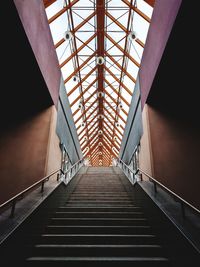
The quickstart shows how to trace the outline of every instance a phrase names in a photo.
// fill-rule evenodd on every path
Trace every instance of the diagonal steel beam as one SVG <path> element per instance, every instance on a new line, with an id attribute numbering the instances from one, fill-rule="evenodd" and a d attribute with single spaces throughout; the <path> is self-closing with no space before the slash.
<path id="1" fill-rule="evenodd" d="M 85 104 L 87 104 L 87 103 L 97 92 L 97 88 L 89 97 L 82 102 L 82 103 L 85 108 Z M 73 118 L 75 116 L 80 109 L 78 108 L 77 108 L 72 115 L 73 115 Z"/>
<path id="2" fill-rule="evenodd" d="M 115 119 L 113 115 L 106 109 L 105 108 L 105 112 L 107 112 L 109 116 L 113 119 L 113 121 L 112 123 L 108 117 L 105 118 L 109 121 L 109 123 L 114 126 L 112 127 L 116 127 L 115 128 L 122 137 L 123 135 L 115 125 L 114 122 Z M 123 132 L 124 130 L 124 128 L 122 127 Z M 105 122 L 106 124 L 106 121 Z"/>
<path id="3" fill-rule="evenodd" d="M 112 109 L 115 114 L 126 124 L 126 120 L 118 113 L 106 99 L 104 99 L 104 100 L 108 106 Z"/>
<path id="4" fill-rule="evenodd" d="M 127 86 L 125 86 L 123 82 L 114 75 L 110 69 L 105 66 L 106 67 L 104 67 L 107 72 L 120 84 L 118 85 L 121 85 L 127 92 L 128 93 L 132 96 L 132 93 Z"/>
<path id="5" fill-rule="evenodd" d="M 55 0 L 43 0 L 43 1 L 45 8 L 46 8 L 55 2 L 57 1 Z"/>
<path id="6" fill-rule="evenodd" d="M 112 138 L 111 134 L 108 130 L 108 127 L 104 132 L 105 132 L 104 137 L 104 139 L 105 137 L 110 145 L 111 146 L 115 146 L 119 152 L 120 144 L 118 147 L 118 144 L 113 141 Z"/>
<path id="7" fill-rule="evenodd" d="M 96 33 L 93 35 L 78 48 L 77 47 L 77 51 L 75 51 L 65 60 L 60 64 L 60 68 L 61 68 L 69 62 L 73 57 L 77 55 L 77 53 L 78 53 L 84 48 L 95 38 L 97 34 Z"/>
<path id="8" fill-rule="evenodd" d="M 86 109 L 85 110 L 81 115 L 82 116 L 79 116 L 75 122 L 75 125 L 82 117 L 83 119 L 84 114 L 86 114 L 89 109 L 91 109 L 92 106 L 96 103 L 98 99 L 97 99 Z"/>
<path id="9" fill-rule="evenodd" d="M 81 92 L 79 96 L 70 104 L 70 107 L 72 107 L 80 98 L 84 96 L 84 95 L 94 84 L 97 80 L 97 78 L 92 82 L 91 82 L 89 86 Z"/>
<path id="10" fill-rule="evenodd" d="M 112 132 L 113 130 L 110 126 L 106 121 L 106 120 L 103 122 L 107 125 L 108 129 Z M 121 143 L 122 139 L 120 136 L 119 138 L 119 136 L 116 132 L 115 135 L 117 136 Z M 112 122 L 107 118 L 109 122 L 113 127 L 115 125 L 112 125 Z M 121 133 L 120 131 L 119 133 Z M 122 134 L 121 135 L 122 137 Z"/>
<path id="11" fill-rule="evenodd" d="M 113 44 L 115 46 L 128 58 L 139 68 L 140 66 L 140 64 L 126 51 L 116 42 L 115 41 L 111 36 L 106 33 L 105 34 L 105 35 Z"/>
<path id="12" fill-rule="evenodd" d="M 98 148 L 98 141 L 99 143 L 98 139 L 96 142 L 92 147 L 91 149 L 90 147 L 90 149 L 86 154 L 84 157 L 85 157 L 90 154 L 90 156 L 92 152 L 97 148 Z"/>
<path id="13" fill-rule="evenodd" d="M 82 77 L 82 82 L 79 82 L 75 87 L 70 90 L 70 92 L 68 92 L 67 96 L 69 97 L 78 87 L 79 89 L 79 87 L 83 82 L 87 80 L 87 79 L 97 68 L 97 66 L 95 66 L 83 79 Z"/>
<path id="14" fill-rule="evenodd" d="M 127 66 L 126 62 L 126 58 L 125 53 L 127 53 L 128 36 L 126 34 L 126 37 L 124 47 L 124 54 L 122 62 L 122 69 L 125 69 Z M 124 76 L 124 74 L 121 70 L 120 81 L 119 86 L 117 99 L 117 103 L 119 103 L 119 99 L 121 94 L 121 83 Z M 129 11 L 127 23 L 127 34 L 130 27 L 131 23 L 131 8 Z M 117 115 L 118 110 L 118 106 L 116 109 L 115 118 L 114 122 L 116 122 L 119 116 L 120 115 Z M 112 140 L 114 141 L 114 136 L 116 131 L 115 128 L 117 127 L 113 127 L 113 131 L 112 136 L 113 136 Z M 130 0 L 130 4 L 132 4 L 133 0 Z M 136 81 L 135 82 L 136 84 Z"/>
<path id="15" fill-rule="evenodd" d="M 110 153 L 115 157 L 117 157 L 117 153 L 116 155 L 115 152 L 111 149 L 109 147 L 105 142 L 106 141 L 102 140 L 103 145 L 107 148 Z"/>
<path id="16" fill-rule="evenodd" d="M 84 140 L 82 141 L 83 138 L 88 135 L 87 134 L 85 134 L 79 139 L 80 145 L 82 146 L 85 141 Z M 93 133 L 95 131 L 96 127 L 94 128 L 94 127 L 96 125 L 97 122 L 96 122 L 90 127 L 90 129 L 88 128 L 88 134 L 92 128 L 94 128 L 93 130 Z M 90 137 L 90 134 L 89 134 L 89 137 Z M 88 141 L 88 140 L 87 140 Z M 82 141 L 82 142 L 81 141 Z"/>
<path id="17" fill-rule="evenodd" d="M 96 121 L 92 124 L 92 123 L 96 118 L 98 114 L 95 114 L 97 115 L 93 117 L 92 120 L 88 121 L 88 128 L 90 125 L 91 123 L 92 125 L 89 130 L 89 127 L 88 129 L 88 131 L 95 125 Z M 81 141 L 85 135 L 81 136 L 81 135 L 85 130 L 85 129 L 86 125 L 80 132 L 81 133 L 78 133 L 79 138 L 80 136 L 82 137 L 78 140 L 81 142 Z"/>
<path id="18" fill-rule="evenodd" d="M 79 2 L 79 0 L 75 0 L 71 2 L 69 6 L 68 4 L 66 7 L 64 7 L 58 12 L 48 20 L 48 22 L 49 24 L 53 22 L 53 21 L 59 17 L 65 12 L 78 2 Z"/>
<path id="19" fill-rule="evenodd" d="M 82 78 L 80 72 L 80 70 L 83 66 L 79 64 L 79 59 L 77 53 L 77 48 L 76 39 L 74 39 L 73 46 L 73 48 L 76 53 L 76 57 L 75 57 L 77 69 L 77 71 L 76 75 L 78 75 L 80 82 L 80 92 L 83 92 L 82 83 Z M 71 23 L 71 30 L 74 34 L 75 33 L 74 29 L 75 31 L 73 16 L 71 7 L 70 6 L 69 13 L 69 20 Z M 88 132 L 88 129 L 86 128 L 86 133 L 89 140 Z M 83 108 L 84 112 L 82 113 L 84 113 L 86 109 L 85 110 L 85 106 L 83 102 Z M 71 0 L 68 0 L 68 4 L 70 5 L 71 4 Z M 88 145 L 90 149 L 90 142 Z M 87 127 L 87 122 L 86 120 L 86 126 Z M 69 76 L 68 78 L 70 78 Z"/>
<path id="20" fill-rule="evenodd" d="M 93 154 L 97 152 L 98 150 L 99 152 L 99 146 L 96 146 L 94 150 L 93 148 L 93 151 L 90 151 L 92 152 L 87 154 L 88 156 L 89 154 L 92 159 Z"/>
<path id="21" fill-rule="evenodd" d="M 128 6 L 144 19 L 149 23 L 151 22 L 151 19 L 145 14 L 135 6 L 131 4 L 130 3 L 128 0 L 122 0 L 122 2 L 123 2 Z"/>
<path id="22" fill-rule="evenodd" d="M 75 32 L 76 32 L 83 26 L 93 17 L 96 15 L 96 11 L 95 11 L 86 18 L 78 25 L 72 30 L 73 35 Z M 62 39 L 58 41 L 55 45 L 55 49 L 57 49 L 65 40 L 63 37 Z M 69 9 L 72 7 L 67 8 Z M 64 10 L 63 14 L 65 12 Z"/>
<path id="23" fill-rule="evenodd" d="M 117 91 L 112 85 L 105 77 L 104 79 L 105 81 L 108 86 L 112 89 L 114 93 L 118 95 L 118 92 Z M 130 103 L 120 94 L 120 97 L 123 102 L 125 102 L 125 104 L 129 107 L 130 107 Z"/>
<path id="24" fill-rule="evenodd" d="M 90 139 L 88 140 L 86 144 L 82 147 L 81 146 L 82 152 L 88 145 L 89 142 L 91 146 L 93 142 L 96 138 L 97 136 L 98 138 L 98 130 L 95 135 Z M 95 130 L 94 128 L 94 132 L 97 128 L 97 126 Z"/>
<path id="25" fill-rule="evenodd" d="M 113 102 L 114 103 L 117 105 L 118 104 L 116 100 L 116 99 L 113 98 L 111 94 L 109 94 L 105 89 L 104 91 L 106 94 Z M 127 116 L 128 116 L 128 114 L 123 108 L 121 109 L 123 113 Z M 117 112 L 117 114 L 118 114 L 118 113 Z"/>
<path id="26" fill-rule="evenodd" d="M 89 121 L 88 120 L 91 116 L 93 113 L 94 115 L 94 112 L 98 109 L 98 105 L 89 115 L 85 117 L 85 121 L 86 119 L 88 122 L 88 124 L 92 123 L 93 120 L 97 117 L 98 113 L 97 113 L 91 121 Z M 86 126 L 85 126 L 78 135 L 79 137 L 84 130 L 85 130 Z M 78 130 L 81 126 L 80 125 L 76 128 L 77 130 L 78 132 Z"/>
<path id="27" fill-rule="evenodd" d="M 107 10 L 106 13 L 107 17 L 109 17 L 115 24 L 116 22 L 116 25 L 120 27 L 126 34 L 130 34 L 129 33 L 128 29 L 119 22 L 119 20 L 115 19 Z M 144 48 L 144 43 L 140 40 L 137 38 L 136 41 L 140 46 Z"/>
<path id="28" fill-rule="evenodd" d="M 64 83 L 66 83 L 76 74 L 91 60 L 95 55 L 97 53 L 95 52 L 87 58 L 78 68 L 74 70 L 75 71 L 71 73 L 64 81 Z"/>
<path id="29" fill-rule="evenodd" d="M 92 158 L 92 154 L 99 150 L 99 146 L 95 145 L 97 146 L 91 151 L 88 151 L 91 153 L 87 153 L 87 155 L 90 154 Z"/>
<path id="30" fill-rule="evenodd" d="M 104 133 L 107 138 L 110 142 L 112 146 L 116 146 L 114 147 L 119 151 L 120 148 L 115 145 L 117 144 L 114 144 L 114 143 L 110 138 L 106 132 L 105 130 Z"/>
<path id="31" fill-rule="evenodd" d="M 135 83 L 136 83 L 136 79 L 129 73 L 128 72 L 125 68 L 120 65 L 109 53 L 105 51 L 105 55 L 109 58 L 110 58 L 111 61 L 125 74 L 126 74 L 127 77 Z"/>

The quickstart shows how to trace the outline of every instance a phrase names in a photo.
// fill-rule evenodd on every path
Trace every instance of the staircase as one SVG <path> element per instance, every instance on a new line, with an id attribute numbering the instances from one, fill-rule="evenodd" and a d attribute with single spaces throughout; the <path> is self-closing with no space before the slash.
<path id="1" fill-rule="evenodd" d="M 7 239 L 1 246 L 0 250 L 2 266 L 13 266 L 13 264 L 20 264 L 23 266 L 52 266 L 56 267 L 63 266 L 76 267 L 84 266 L 88 267 L 109 266 L 121 267 L 132 266 L 142 267 L 173 266 L 190 266 L 195 261 L 200 261 L 200 257 L 187 240 L 180 233 L 138 185 L 133 187 L 124 175 L 114 168 L 100 168 L 90 167 L 85 174 L 76 176 L 67 187 L 62 184 L 41 204 L 39 208 L 32 213 Z"/>

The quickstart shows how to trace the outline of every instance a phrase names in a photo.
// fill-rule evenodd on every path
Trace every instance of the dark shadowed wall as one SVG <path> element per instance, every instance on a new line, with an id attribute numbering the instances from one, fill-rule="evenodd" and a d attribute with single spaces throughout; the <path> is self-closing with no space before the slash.
<path id="1" fill-rule="evenodd" d="M 1 79 L 0 102 L 0 183 L 0 204 L 40 179 L 54 167 L 59 167 L 60 160 L 58 140 L 55 133 L 56 118 L 54 118 L 54 134 L 51 134 L 52 130 L 52 108 L 53 110 L 52 92 L 49 88 L 55 84 L 52 76 L 52 85 L 44 74 L 42 74 L 32 48 L 27 37 L 13 1 L 4 1 L 0 10 L 0 19 L 3 18 L 5 24 L 5 14 L 8 14 L 9 20 L 5 27 L 2 27 L 2 36 L 4 36 L 4 42 L 1 42 L 1 51 L 5 56 L 1 56 Z M 46 49 L 40 59 L 53 64 L 51 57 L 47 50 L 48 47 L 44 45 Z M 35 44 L 39 46 L 35 51 L 39 51 L 42 41 L 39 37 L 39 26 L 34 28 L 37 33 L 34 38 L 38 37 L 37 42 L 35 38 Z M 32 28 L 35 23 L 41 23 L 33 20 L 32 16 L 36 10 L 30 7 L 29 14 L 29 24 L 33 23 Z M 41 5 L 42 1 L 23 1 L 22 10 L 29 3 Z M 48 161 L 54 162 L 50 169 Z M 51 153 L 55 154 L 54 161 L 52 159 Z M 54 75 L 53 74 L 49 68 L 50 75 Z M 49 146 L 53 141 L 53 147 Z M 55 75 L 55 80 L 59 77 Z M 57 89 L 57 99 L 59 85 Z M 42 57 L 48 54 L 48 57 Z M 43 23 L 40 27 L 44 27 Z"/>
<path id="2" fill-rule="evenodd" d="M 143 108 L 147 98 L 156 73 L 158 67 L 169 36 L 178 11 L 181 4 L 182 0 L 169 0 L 171 1 L 155 0 L 154 10 L 152 16 L 151 23 L 147 37 L 147 38 L 139 72 L 141 95 L 142 108 Z"/>
<path id="3" fill-rule="evenodd" d="M 199 39 L 194 42 L 188 41 L 191 36 L 189 29 L 194 27 L 194 31 L 198 32 L 198 9 L 194 7 L 193 2 L 183 1 L 181 5 L 160 62 L 147 99 L 147 127 L 144 127 L 146 132 L 142 140 L 142 145 L 147 144 L 149 138 L 149 145 L 145 147 L 149 149 L 150 157 L 146 157 L 146 160 L 151 159 L 151 164 L 145 162 L 144 152 L 141 158 L 141 164 L 149 168 L 154 176 L 173 191 L 198 208 L 200 208 L 200 199 L 199 195 L 200 181 L 199 165 L 200 159 L 200 134 L 199 111 L 199 69 L 195 67 L 199 53 Z M 148 70 L 146 69 L 147 78 L 148 76 Z"/>
<path id="4" fill-rule="evenodd" d="M 172 117 L 149 106 L 149 124 L 154 170 L 154 174 L 157 179 L 179 195 L 195 206 L 200 209 L 200 199 L 199 195 L 200 181 L 199 167 L 200 153 L 200 131 L 193 125 L 189 123 L 183 122 Z"/>
<path id="5" fill-rule="evenodd" d="M 33 51 L 39 67 L 43 76 L 52 98 L 55 105 L 57 108 L 58 100 L 59 90 L 61 74 L 52 38 L 46 15 L 44 6 L 43 1 L 33 0 L 29 1 L 19 0 L 14 0 L 18 13 L 27 36 Z"/>

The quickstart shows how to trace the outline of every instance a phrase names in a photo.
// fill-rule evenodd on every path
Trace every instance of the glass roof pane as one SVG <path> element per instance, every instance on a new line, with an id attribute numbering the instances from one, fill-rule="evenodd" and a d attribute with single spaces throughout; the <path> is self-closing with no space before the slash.
<path id="1" fill-rule="evenodd" d="M 56 15 L 57 17 L 54 21 L 50 23 L 50 27 L 54 43 L 58 46 L 56 50 L 63 78 L 65 82 L 66 91 L 69 95 L 69 102 L 73 104 L 71 108 L 78 131 L 80 141 L 85 154 L 89 153 L 91 157 L 95 158 L 94 162 L 98 162 L 98 157 L 100 149 L 98 144 L 101 137 L 95 136 L 102 126 L 101 130 L 105 131 L 105 135 L 102 148 L 106 144 L 102 151 L 113 150 L 113 145 L 111 141 L 114 135 L 118 136 L 113 151 L 118 155 L 118 148 L 120 144 L 129 110 L 129 106 L 134 88 L 143 52 L 143 46 L 141 42 L 145 43 L 149 27 L 149 23 L 127 5 L 120 0 L 107 0 L 103 12 L 105 12 L 105 20 L 101 19 L 102 14 L 98 13 L 97 1 L 83 0 L 79 1 L 69 9 L 65 10 L 63 8 L 67 3 L 63 0 L 57 0 L 45 10 L 49 19 Z M 154 9 L 142 0 L 133 1 L 136 5 L 138 9 L 150 18 Z M 71 31 L 72 38 L 63 42 L 64 34 L 67 31 Z M 102 66 L 97 64 L 97 57 L 102 56 L 104 61 Z M 131 39 L 129 32 L 135 31 L 136 35 L 136 40 Z M 120 100 L 124 108 L 120 111 L 117 104 Z M 78 109 L 81 98 L 84 106 L 82 110 Z M 83 137 L 88 136 L 91 143 L 86 147 L 87 142 Z M 103 109 L 104 119 L 99 118 L 100 111 L 98 111 Z M 104 151 L 103 156 L 103 163 L 108 162 Z M 95 10 L 97 12 L 95 16 L 89 17 Z M 80 126 L 83 122 L 87 122 L 84 126 Z M 79 98 L 81 92 L 85 93 Z M 100 93 L 105 90 L 104 95 Z M 60 17 L 58 12 L 62 13 Z M 76 81 L 73 79 L 76 75 Z"/>

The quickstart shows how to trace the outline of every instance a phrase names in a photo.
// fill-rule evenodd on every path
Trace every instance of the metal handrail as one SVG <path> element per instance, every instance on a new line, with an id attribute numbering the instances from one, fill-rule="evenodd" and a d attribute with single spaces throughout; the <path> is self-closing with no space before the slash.
<path id="1" fill-rule="evenodd" d="M 154 185 L 154 187 L 156 183 L 157 184 L 163 188 L 163 189 L 167 191 L 182 202 L 187 205 L 191 208 L 193 209 L 200 214 L 200 210 L 195 207 L 191 204 L 185 200 L 177 194 L 168 188 L 160 182 L 158 181 L 150 175 L 141 169 L 139 167 L 136 172 L 137 175 L 138 172 L 142 173 L 150 179 L 155 183 Z M 156 187 L 155 190 L 157 193 Z"/>
<path id="2" fill-rule="evenodd" d="M 6 206 L 11 203 L 11 212 L 10 217 L 14 217 L 15 207 L 17 200 L 21 198 L 24 194 L 31 190 L 35 187 L 41 184 L 41 193 L 43 193 L 44 189 L 44 183 L 49 180 L 50 177 L 59 172 L 60 172 L 64 175 L 65 175 L 73 169 L 78 164 L 82 161 L 84 160 L 82 159 L 81 159 L 78 161 L 73 165 L 65 172 L 60 168 L 54 171 L 48 175 L 44 177 L 30 186 L 14 196 L 0 205 L 0 209 Z M 58 181 L 58 178 L 57 179 Z"/>
<path id="3" fill-rule="evenodd" d="M 134 174 L 135 174 L 137 173 L 133 170 L 120 159 L 118 161 L 122 162 L 125 167 L 129 169 L 129 171 L 133 173 Z"/>
<path id="4" fill-rule="evenodd" d="M 73 177 L 77 172 L 79 169 L 78 170 L 76 169 L 77 165 L 80 165 L 78 164 L 84 162 L 84 159 L 81 159 L 78 161 L 67 170 L 64 172 L 64 179 L 63 181 L 66 186 L 68 183 Z M 73 170 L 75 167 L 75 174 L 73 174 Z M 68 180 L 68 172 L 70 176 Z"/>
<path id="5" fill-rule="evenodd" d="M 41 194 L 44 190 L 44 183 L 53 175 L 59 172 L 64 172 L 60 169 L 62 168 L 59 168 L 48 175 L 44 177 L 30 186 L 14 196 L 0 205 L 0 209 L 6 206 L 11 203 L 12 203 L 11 213 L 10 217 L 13 217 L 14 215 L 15 207 L 17 200 L 21 197 L 26 193 L 31 190 L 38 185 L 41 184 Z"/>
<path id="6" fill-rule="evenodd" d="M 200 210 L 195 207 L 191 204 L 175 193 L 160 182 L 158 181 L 153 177 L 144 171 L 140 168 L 136 168 L 138 169 L 135 171 L 130 169 L 130 167 L 124 163 L 121 159 L 118 159 L 118 161 L 122 163 L 127 168 L 135 175 L 140 172 L 141 173 L 148 177 L 148 178 L 154 182 L 154 190 L 156 194 L 157 192 L 157 184 L 172 195 L 180 201 L 181 202 L 182 212 L 184 217 L 185 215 L 183 203 L 187 205 L 195 211 L 200 214 Z"/>
<path id="7" fill-rule="evenodd" d="M 81 159 L 78 161 L 67 170 L 64 174 L 68 173 L 69 172 L 78 164 L 84 160 L 82 159 Z"/>

